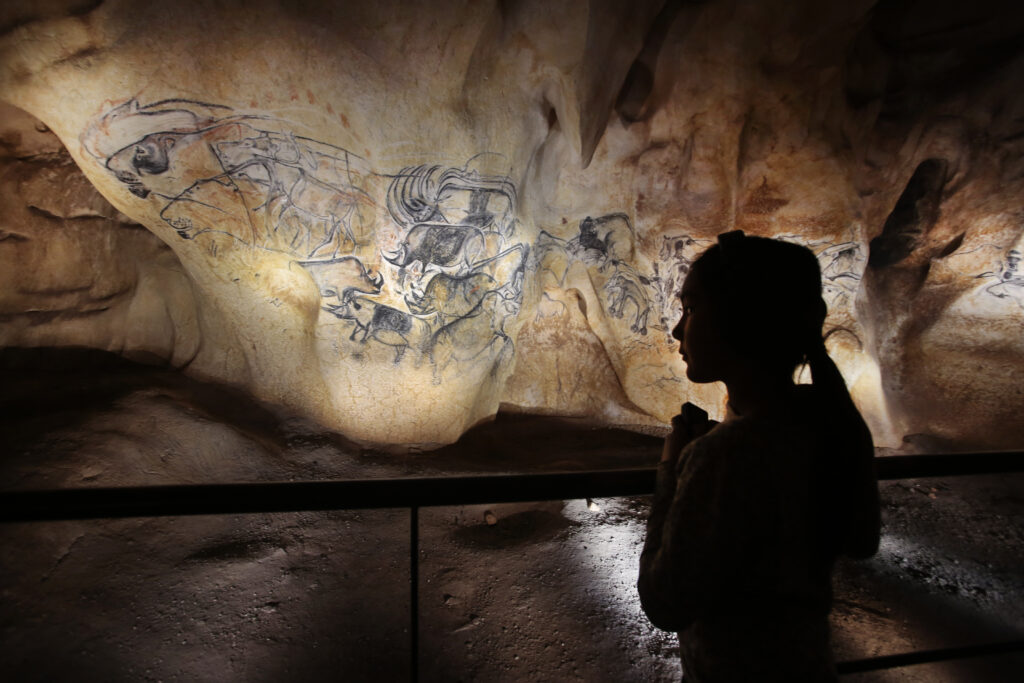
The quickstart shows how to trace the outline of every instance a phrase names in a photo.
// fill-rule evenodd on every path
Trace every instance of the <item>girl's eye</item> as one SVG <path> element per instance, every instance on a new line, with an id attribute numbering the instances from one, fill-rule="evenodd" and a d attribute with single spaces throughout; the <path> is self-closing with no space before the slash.
<path id="1" fill-rule="evenodd" d="M 683 309 L 683 313 L 686 315 L 692 315 L 694 311 L 694 307 L 692 306 L 684 306 Z"/>

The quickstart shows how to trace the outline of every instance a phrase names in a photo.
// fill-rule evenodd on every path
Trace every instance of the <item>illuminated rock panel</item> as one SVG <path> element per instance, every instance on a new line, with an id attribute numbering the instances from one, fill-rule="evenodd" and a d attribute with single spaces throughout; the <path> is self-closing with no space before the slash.
<path id="1" fill-rule="evenodd" d="M 25 237 L 44 211 L 64 222 L 85 220 L 75 209 L 41 207 L 39 186 L 81 184 L 76 205 L 95 201 L 66 162 L 31 169 L 32 181 L 8 180 L 0 190 L 12 197 L 0 252 L 10 280 L 0 338 L 7 345 L 86 345 L 157 357 L 196 375 L 231 383 L 363 442 L 421 447 L 448 442 L 498 409 L 572 415 L 645 429 L 661 427 L 686 399 L 722 414 L 721 388 L 689 385 L 669 333 L 679 313 L 674 296 L 694 258 L 722 231 L 736 228 L 804 243 L 819 256 L 834 334 L 828 342 L 880 444 L 895 445 L 904 434 L 924 432 L 961 443 L 1012 443 L 1024 426 L 1016 413 L 1019 358 L 1022 185 L 1020 59 L 1007 47 L 1023 25 L 997 8 L 920 10 L 907 3 L 746 3 L 387 3 L 345 8 L 311 2 L 289 12 L 273 4 L 162 6 L 112 2 L 45 12 L 17 2 L 0 26 L 0 87 L 8 100 L 45 122 L 113 208 L 94 209 L 92 230 L 35 228 L 31 253 Z M 33 162 L 10 153 L 7 177 L 21 179 Z M 746 276 L 753 298 L 773 268 Z M 103 298 L 121 302 L 88 319 Z M 39 310 L 68 311 L 43 322 Z M 156 236 L 123 226 L 139 222 Z"/>

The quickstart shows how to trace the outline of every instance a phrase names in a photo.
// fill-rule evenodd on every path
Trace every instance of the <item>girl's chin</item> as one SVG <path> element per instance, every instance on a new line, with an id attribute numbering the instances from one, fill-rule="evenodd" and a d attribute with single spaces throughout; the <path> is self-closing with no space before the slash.
<path id="1" fill-rule="evenodd" d="M 717 381 L 715 378 L 709 376 L 705 373 L 702 372 L 698 365 L 696 368 L 693 364 L 687 364 L 686 371 L 686 377 L 691 382 L 701 384 Z"/>

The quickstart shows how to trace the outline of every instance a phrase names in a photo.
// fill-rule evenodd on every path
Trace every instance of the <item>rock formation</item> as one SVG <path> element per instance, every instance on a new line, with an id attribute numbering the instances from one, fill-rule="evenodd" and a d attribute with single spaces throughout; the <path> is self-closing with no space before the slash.
<path id="1" fill-rule="evenodd" d="M 11 3 L 0 16 L 0 96 L 11 105 L 2 111 L 0 345 L 94 346 L 167 363 L 190 373 L 245 388 L 260 399 L 289 408 L 363 443 L 420 447 L 449 442 L 499 409 L 584 416 L 606 423 L 656 429 L 687 399 L 721 413 L 721 388 L 688 384 L 669 332 L 679 312 L 674 296 L 693 259 L 721 232 L 734 229 L 803 242 L 820 257 L 834 334 L 828 342 L 880 444 L 895 445 L 906 434 L 926 433 L 964 445 L 1020 445 L 1024 277 L 1021 273 L 1024 172 L 1022 16 L 1009 1 L 934 8 L 921 2 L 610 2 L 383 2 L 341 7 L 331 3 L 139 3 L 111 2 Z M 768 262 L 748 276 L 752 297 L 773 269 Z"/>

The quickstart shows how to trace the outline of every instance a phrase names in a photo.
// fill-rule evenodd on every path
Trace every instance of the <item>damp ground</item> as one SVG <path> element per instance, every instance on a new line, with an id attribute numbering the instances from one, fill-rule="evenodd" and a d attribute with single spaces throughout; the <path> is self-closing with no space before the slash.
<path id="1" fill-rule="evenodd" d="M 410 673 L 409 513 L 406 509 L 7 524 L 0 527 L 0 656 L 7 681 L 403 681 Z M 0 356 L 1 484 L 6 489 L 458 475 L 648 466 L 658 460 L 658 439 L 622 430 L 599 429 L 571 420 L 505 415 L 472 431 L 457 445 L 428 454 L 391 455 L 366 451 L 301 419 L 284 417 L 231 391 L 90 352 L 4 352 Z M 679 668 L 675 637 L 652 628 L 640 611 L 634 584 L 648 501 L 646 497 L 421 509 L 420 515 L 419 672 L 422 681 L 677 681 Z M 837 660 L 1024 638 L 1024 475 L 906 480 L 882 483 L 885 527 L 881 551 L 872 561 L 842 563 L 837 570 L 833 628 Z M 1010 681 L 1024 666 L 1024 655 L 1005 655 L 846 676 L 848 681 Z"/>

